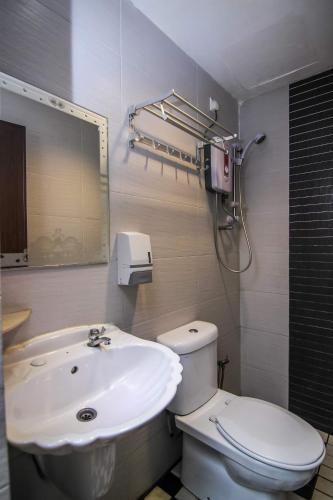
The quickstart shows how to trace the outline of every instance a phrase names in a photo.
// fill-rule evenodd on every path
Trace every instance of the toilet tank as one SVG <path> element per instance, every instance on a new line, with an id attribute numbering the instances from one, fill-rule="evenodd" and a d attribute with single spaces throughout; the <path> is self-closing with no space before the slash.
<path id="1" fill-rule="evenodd" d="M 182 381 L 178 387 L 176 395 L 168 407 L 168 410 L 177 415 L 185 415 L 194 411 L 204 404 L 213 397 L 217 390 L 217 339 L 218 331 L 216 326 L 211 323 L 200 321 L 195 321 L 158 336 L 156 341 L 170 348 L 180 356 L 180 360 L 183 367 L 182 377 Z"/>

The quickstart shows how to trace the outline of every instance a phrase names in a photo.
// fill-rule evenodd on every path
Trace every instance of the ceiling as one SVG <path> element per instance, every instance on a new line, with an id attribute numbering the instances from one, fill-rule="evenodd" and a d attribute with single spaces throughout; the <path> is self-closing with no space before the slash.
<path id="1" fill-rule="evenodd" d="M 259 94 L 282 86 L 320 72 L 333 66 L 333 0 L 149 0 L 131 0 L 159 28 L 238 100 L 245 100 Z"/>

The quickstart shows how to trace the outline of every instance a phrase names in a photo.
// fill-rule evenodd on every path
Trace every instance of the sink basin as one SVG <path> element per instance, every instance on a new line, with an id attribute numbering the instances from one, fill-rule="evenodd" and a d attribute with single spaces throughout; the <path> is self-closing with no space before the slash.
<path id="1" fill-rule="evenodd" d="M 181 380 L 182 367 L 176 354 L 162 345 L 135 337 L 120 330 L 111 324 L 74 327 L 39 336 L 25 343 L 7 349 L 4 356 L 5 390 L 7 436 L 10 443 L 26 452 L 37 454 L 63 455 L 76 451 L 85 451 L 104 446 L 120 435 L 144 424 L 163 410 L 171 401 Z M 101 328 L 106 327 L 105 335 L 112 339 L 110 346 L 87 347 L 88 332 L 92 328 Z"/>

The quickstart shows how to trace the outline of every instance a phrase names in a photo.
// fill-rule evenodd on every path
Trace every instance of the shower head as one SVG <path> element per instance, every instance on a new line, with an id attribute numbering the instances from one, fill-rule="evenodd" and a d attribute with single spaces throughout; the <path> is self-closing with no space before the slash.
<path id="1" fill-rule="evenodd" d="M 254 140 L 256 144 L 260 144 L 261 143 L 265 140 L 266 136 L 264 133 L 258 133 L 255 138 Z"/>
<path id="2" fill-rule="evenodd" d="M 241 154 L 240 160 L 240 164 L 242 163 L 248 151 L 253 144 L 260 144 L 265 140 L 266 136 L 264 133 L 258 133 L 253 139 L 249 141 L 243 150 Z"/>

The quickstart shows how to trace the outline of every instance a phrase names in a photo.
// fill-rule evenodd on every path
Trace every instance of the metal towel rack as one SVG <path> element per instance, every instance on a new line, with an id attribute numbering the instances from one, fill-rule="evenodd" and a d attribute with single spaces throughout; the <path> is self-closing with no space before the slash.
<path id="1" fill-rule="evenodd" d="M 174 90 L 172 90 L 157 98 L 147 100 L 139 104 L 130 107 L 129 114 L 129 119 L 131 131 L 129 139 L 129 144 L 133 148 L 136 143 L 143 143 L 147 146 L 192 165 L 199 171 L 202 167 L 200 156 L 197 149 L 197 155 L 194 156 L 137 130 L 134 125 L 134 118 L 142 110 L 143 110 L 168 123 L 196 138 L 204 144 L 211 144 L 218 149 L 225 151 L 225 142 L 230 141 L 238 136 L 216 120 L 212 118 L 179 94 Z M 182 108 L 175 104 L 180 101 Z M 191 111 L 195 113 L 200 119 L 192 114 Z M 203 118 L 207 123 L 202 120 Z"/>

